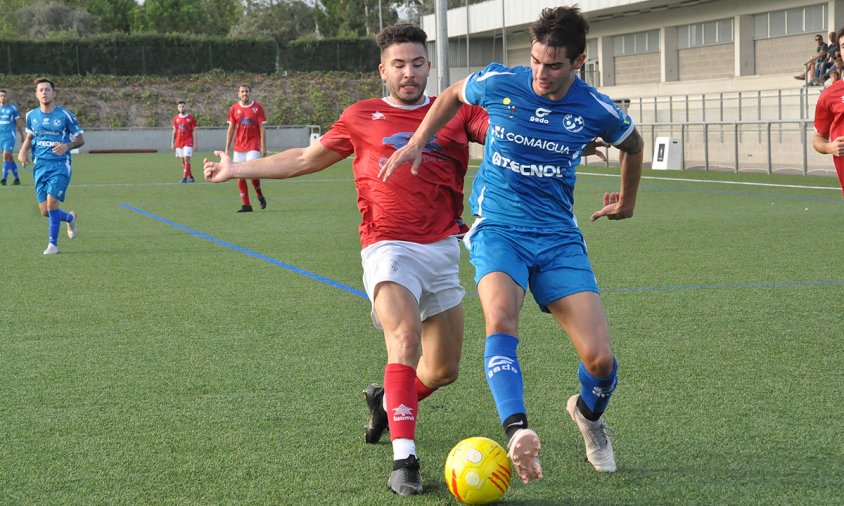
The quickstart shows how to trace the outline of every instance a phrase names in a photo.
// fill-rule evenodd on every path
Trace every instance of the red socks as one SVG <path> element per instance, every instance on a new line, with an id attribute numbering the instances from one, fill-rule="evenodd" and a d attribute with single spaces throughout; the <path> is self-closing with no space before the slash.
<path id="1" fill-rule="evenodd" d="M 417 390 L 417 381 L 415 369 L 406 365 L 395 363 L 388 363 L 385 369 L 384 380 L 385 396 L 387 404 L 387 414 L 391 440 L 403 438 L 414 440 L 416 425 L 419 394 Z"/>
<path id="2" fill-rule="evenodd" d="M 242 179 L 238 179 L 238 186 L 240 193 L 241 198 L 243 205 L 249 206 L 250 204 L 247 185 L 246 180 Z"/>

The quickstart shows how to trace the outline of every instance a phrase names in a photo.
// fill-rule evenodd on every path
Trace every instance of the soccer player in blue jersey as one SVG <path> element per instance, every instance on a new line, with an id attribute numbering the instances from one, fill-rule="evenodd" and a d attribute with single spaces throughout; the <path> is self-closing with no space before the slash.
<path id="1" fill-rule="evenodd" d="M 3 154 L 3 166 L 2 179 L 0 179 L 0 185 L 6 185 L 8 176 L 10 172 L 13 176 L 13 185 L 19 185 L 20 181 L 17 166 L 14 161 L 13 152 L 16 141 L 16 130 L 23 138 L 23 122 L 16 106 L 9 103 L 8 102 L 6 89 L 0 89 L 0 148 Z"/>
<path id="2" fill-rule="evenodd" d="M 598 472 L 614 472 L 617 466 L 602 415 L 617 384 L 617 363 L 612 350 L 605 312 L 587 254 L 584 240 L 573 212 L 575 169 L 588 142 L 600 138 L 620 149 L 621 191 L 604 194 L 602 208 L 591 215 L 592 222 L 603 216 L 615 221 L 633 216 L 641 171 L 643 142 L 630 117 L 576 75 L 585 62 L 585 43 L 588 24 L 577 7 L 545 8 L 531 29 L 530 67 L 508 67 L 495 63 L 444 90 L 406 146 L 395 153 L 378 174 L 385 180 L 401 165 L 410 163 L 412 173 L 417 173 L 424 144 L 464 103 L 483 106 L 491 116 L 483 160 L 469 201 L 477 219 L 464 241 L 469 251 L 486 323 L 485 372 L 508 440 L 509 454 L 523 482 L 543 477 L 539 460 L 540 442 L 536 433 L 528 428 L 521 365 L 517 356 L 519 313 L 528 287 L 541 310 L 552 314 L 568 335 L 582 361 L 577 372 L 582 389 L 568 400 L 566 409 L 585 439 L 587 459 Z"/>
<path id="3" fill-rule="evenodd" d="M 55 104 L 55 87 L 53 82 L 46 78 L 41 77 L 34 81 L 36 97 L 41 107 L 29 111 L 26 116 L 26 135 L 17 158 L 25 166 L 28 152 L 32 147 L 34 167 L 35 191 L 41 214 L 49 219 L 49 243 L 43 254 L 48 255 L 59 253 L 57 245 L 61 222 L 67 222 L 67 235 L 71 240 L 75 237 L 78 217 L 75 211 L 68 213 L 59 208 L 64 201 L 71 176 L 71 150 L 84 145 L 83 131 L 73 113 Z"/>

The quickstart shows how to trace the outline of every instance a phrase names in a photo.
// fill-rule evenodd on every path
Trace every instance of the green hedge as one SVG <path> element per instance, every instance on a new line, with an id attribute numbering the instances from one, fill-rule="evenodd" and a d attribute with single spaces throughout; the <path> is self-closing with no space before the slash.
<path id="1" fill-rule="evenodd" d="M 235 71 L 270 73 L 276 70 L 277 46 L 273 40 L 263 39 L 232 39 L 173 34 L 98 35 L 97 36 L 81 39 L 43 40 L 0 40 L 0 72 L 11 74 L 47 74 L 51 75 L 94 74 L 129 75 L 165 75 L 198 73 L 216 69 Z"/>
<path id="2" fill-rule="evenodd" d="M 376 69 L 380 59 L 380 53 L 372 38 L 294 41 L 279 50 L 274 40 L 266 39 L 236 39 L 176 34 L 110 34 L 81 39 L 75 38 L 46 40 L 0 39 L 0 73 L 11 74 L 81 75 L 94 74 L 123 75 L 172 75 L 201 73 L 216 69 L 232 72 L 273 73 L 279 66 L 282 70 L 297 71 L 331 71 L 368 72 Z"/>
<path id="3" fill-rule="evenodd" d="M 380 61 L 380 52 L 372 38 L 360 38 L 356 39 L 330 39 L 299 41 L 293 41 L 280 50 L 280 67 L 285 70 L 302 71 L 333 71 L 366 72 L 376 69 Z"/>

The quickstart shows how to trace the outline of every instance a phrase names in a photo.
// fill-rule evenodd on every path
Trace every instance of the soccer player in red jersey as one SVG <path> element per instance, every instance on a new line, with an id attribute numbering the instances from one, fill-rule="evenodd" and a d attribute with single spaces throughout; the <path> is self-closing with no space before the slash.
<path id="1" fill-rule="evenodd" d="M 171 143 L 171 147 L 175 152 L 175 156 L 181 159 L 183 166 L 183 176 L 180 183 L 193 183 L 196 179 L 192 176 L 191 167 L 191 158 L 193 150 L 197 147 L 196 135 L 195 130 L 197 126 L 196 120 L 193 116 L 186 112 L 186 105 L 185 101 L 178 101 L 177 106 L 178 114 L 172 119 L 173 129 Z"/>
<path id="2" fill-rule="evenodd" d="M 833 155 L 833 162 L 836 169 L 840 184 L 844 194 L 844 79 L 839 79 L 821 93 L 816 106 L 814 122 L 815 133 L 813 144 L 816 151 L 820 153 Z M 839 46 L 844 51 L 844 27 L 836 34 Z"/>
<path id="3" fill-rule="evenodd" d="M 424 93 L 431 66 L 427 53 L 425 31 L 408 23 L 385 28 L 376 38 L 381 51 L 380 74 L 389 91 L 388 97 L 364 100 L 348 107 L 325 135 L 307 148 L 290 149 L 267 158 L 234 164 L 226 153 L 216 152 L 220 162 L 205 161 L 204 174 L 207 181 L 220 182 L 235 178 L 288 178 L 320 171 L 354 154 L 352 168 L 358 195 L 358 207 L 362 217 L 360 228 L 364 285 L 372 305 L 372 322 L 384 332 L 387 354 L 383 386 L 369 385 L 364 393 L 371 415 L 365 435 L 367 443 L 377 443 L 384 431 L 389 429 L 393 448 L 393 467 L 386 487 L 399 495 L 414 495 L 423 492 L 415 442 L 418 402 L 457 379 L 464 331 L 462 299 L 465 293 L 458 276 L 460 249 L 458 238 L 463 208 L 463 186 L 469 155 L 468 142 L 483 142 L 488 126 L 488 117 L 482 108 L 466 106 L 428 143 L 418 177 L 405 170 L 385 183 L 378 179 L 379 166 L 409 138 L 436 99 Z"/>
<path id="4" fill-rule="evenodd" d="M 246 84 L 241 84 L 238 89 L 239 101 L 232 105 L 229 111 L 225 153 L 229 155 L 232 142 L 234 139 L 234 152 L 231 157 L 234 162 L 248 161 L 264 157 L 266 153 L 266 143 L 265 124 L 267 120 L 262 106 L 251 99 L 251 87 Z M 237 212 L 252 212 L 248 191 L 248 187 L 245 178 L 238 178 L 238 185 L 243 206 Z M 260 185 L 260 179 L 252 177 L 252 184 L 255 190 L 261 209 L 265 209 L 267 204 Z"/>

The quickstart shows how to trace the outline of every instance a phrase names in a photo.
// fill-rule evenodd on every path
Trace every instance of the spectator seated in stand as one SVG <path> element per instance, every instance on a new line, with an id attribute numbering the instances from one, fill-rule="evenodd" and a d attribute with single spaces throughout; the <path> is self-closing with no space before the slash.
<path id="1" fill-rule="evenodd" d="M 835 62 L 835 57 L 839 54 L 840 50 L 839 44 L 837 42 L 835 32 L 830 32 L 828 48 L 823 57 L 824 58 L 818 59 L 813 80 L 810 84 L 821 86 L 823 86 L 829 76 L 829 72 Z"/>
<path id="2" fill-rule="evenodd" d="M 795 79 L 807 81 L 807 85 L 811 83 L 811 79 L 807 76 L 813 76 L 813 75 L 817 62 L 825 56 L 828 46 L 823 40 L 822 35 L 818 34 L 815 37 L 815 41 L 818 45 L 814 55 L 805 64 L 806 70 L 794 76 Z"/>

